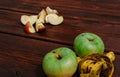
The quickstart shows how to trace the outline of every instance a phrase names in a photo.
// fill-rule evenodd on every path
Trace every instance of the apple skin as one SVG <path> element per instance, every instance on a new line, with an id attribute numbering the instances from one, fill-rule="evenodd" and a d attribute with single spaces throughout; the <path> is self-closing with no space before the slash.
<path id="1" fill-rule="evenodd" d="M 78 64 L 77 57 L 75 53 L 75 51 L 74 53 L 71 49 L 64 47 L 61 47 L 57 48 L 53 50 L 45 55 L 43 61 L 42 66 L 45 73 L 48 77 L 72 77 L 72 75 L 76 72 Z"/>
<path id="2" fill-rule="evenodd" d="M 101 38 L 97 35 L 92 33 L 86 32 L 84 33 L 82 33 L 77 36 L 76 37 L 74 40 L 73 47 L 77 55 L 83 57 L 89 54 L 96 53 L 103 53 L 104 51 L 104 47 L 105 49 L 104 44 Z"/>

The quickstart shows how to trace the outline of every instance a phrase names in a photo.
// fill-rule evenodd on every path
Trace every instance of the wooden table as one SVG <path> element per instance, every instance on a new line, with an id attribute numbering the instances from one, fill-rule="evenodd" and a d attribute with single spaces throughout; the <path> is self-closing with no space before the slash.
<path id="1" fill-rule="evenodd" d="M 45 54 L 49 52 L 49 51 L 58 47 L 68 47 L 72 49 L 73 49 L 72 44 L 75 37 L 79 34 L 83 32 L 91 32 L 96 34 L 100 36 L 103 40 L 104 41 L 106 50 L 110 51 L 110 50 L 114 52 L 116 56 L 116 59 L 114 63 L 115 67 L 115 69 L 113 77 L 120 77 L 120 25 L 120 0 L 61 0 L 57 1 L 53 0 L 1 0 L 0 3 L 0 77 L 46 77 L 42 69 L 42 60 Z M 21 15 L 29 15 L 38 14 L 44 7 L 44 10 L 47 6 L 51 6 L 50 7 L 59 11 L 61 15 L 63 15 L 65 19 L 63 23 L 57 26 L 53 26 L 49 24 L 46 24 L 46 31 L 32 34 L 28 34 L 24 32 L 24 26 L 21 24 L 20 19 Z M 79 77 L 79 73 L 77 71 L 73 77 Z"/>

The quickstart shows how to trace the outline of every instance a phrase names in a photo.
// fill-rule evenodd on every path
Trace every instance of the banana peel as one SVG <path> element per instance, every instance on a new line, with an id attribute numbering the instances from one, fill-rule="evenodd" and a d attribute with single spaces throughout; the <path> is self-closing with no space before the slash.
<path id="1" fill-rule="evenodd" d="M 114 70 L 114 66 L 113 62 L 115 59 L 115 54 L 111 51 L 109 52 L 101 54 L 97 53 L 96 53 L 88 55 L 82 58 L 78 58 L 79 63 L 78 68 L 80 73 L 80 77 L 112 77 Z"/>

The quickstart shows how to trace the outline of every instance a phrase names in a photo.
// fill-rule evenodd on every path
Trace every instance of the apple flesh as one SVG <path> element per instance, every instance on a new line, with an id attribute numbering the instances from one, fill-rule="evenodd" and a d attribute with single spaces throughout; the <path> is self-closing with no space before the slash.
<path id="1" fill-rule="evenodd" d="M 35 33 L 36 32 L 33 26 L 30 22 L 27 22 L 25 26 L 25 32 L 31 34 L 31 33 Z"/>
<path id="2" fill-rule="evenodd" d="M 104 51 L 104 44 L 101 38 L 97 35 L 92 33 L 89 33 L 85 32 L 87 33 L 82 33 L 77 36 L 74 40 L 73 46 L 75 51 L 77 55 L 83 57 L 89 54 L 96 53 L 103 53 Z"/>
<path id="3" fill-rule="evenodd" d="M 62 23 L 64 19 L 63 16 L 57 16 L 59 15 L 52 13 L 54 14 L 48 14 L 45 19 L 47 24 L 48 23 L 49 23 L 53 25 L 58 25 Z"/>
<path id="4" fill-rule="evenodd" d="M 72 77 L 72 75 L 76 72 L 78 64 L 77 57 L 75 53 L 70 49 L 65 47 L 62 47 L 55 49 L 50 52 L 46 54 L 43 60 L 43 65 L 42 63 L 43 69 L 45 73 L 48 77 Z"/>

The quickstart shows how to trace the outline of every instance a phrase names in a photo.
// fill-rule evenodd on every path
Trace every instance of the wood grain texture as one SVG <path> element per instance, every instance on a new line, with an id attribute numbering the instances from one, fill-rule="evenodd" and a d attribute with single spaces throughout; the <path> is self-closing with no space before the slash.
<path id="1" fill-rule="evenodd" d="M 42 9 L 48 6 L 49 6 L 55 9 L 58 9 L 62 14 L 67 16 L 68 17 L 72 16 L 71 17 L 79 20 L 80 19 L 92 21 L 106 22 L 111 23 L 115 23 L 120 24 L 119 20 L 117 19 L 120 19 L 120 14 L 119 16 L 120 10 L 120 4 L 119 6 L 120 1 L 110 1 L 110 4 L 109 1 L 102 1 L 98 0 L 94 1 L 94 0 L 93 1 L 79 0 L 73 1 L 75 0 L 68 0 L 68 2 L 63 0 L 57 1 L 53 1 L 49 2 L 51 1 L 39 0 L 41 1 L 36 0 L 32 1 L 34 0 L 24 0 L 26 1 L 21 0 L 15 1 L 16 0 L 11 1 L 5 0 L 6 1 L 1 1 L 0 4 L 0 8 L 3 9 L 11 10 L 16 11 L 29 13 L 36 14 Z M 112 2 L 114 3 L 111 3 Z"/>
<path id="2" fill-rule="evenodd" d="M 12 36 L 7 34 L 6 35 L 4 34 L 0 34 L 1 37 L 0 38 L 1 40 L 0 45 L 2 45 L 2 47 L 0 47 L 0 75 L 4 77 L 10 77 L 16 75 L 23 77 L 29 77 L 27 76 L 35 77 L 33 76 L 38 77 L 46 77 L 42 69 L 42 61 L 45 54 L 51 50 L 58 47 L 67 47 L 72 49 L 72 46 L 70 46 L 59 44 L 54 43 L 50 42 L 43 41 L 25 38 L 16 36 Z M 116 67 L 120 67 L 119 62 L 120 64 L 120 56 L 116 54 L 116 59 L 114 63 L 115 65 L 116 63 L 115 68 L 115 72 L 113 73 L 115 73 L 113 77 L 117 77 L 119 74 L 120 76 L 119 72 L 119 68 Z M 79 77 L 78 72 L 78 70 L 73 77 Z M 6 72 L 7 73 L 9 74 L 5 76 L 4 76 Z M 8 76 L 9 75 L 11 76 Z"/>
<path id="3" fill-rule="evenodd" d="M 49 52 L 51 50 L 58 47 L 68 47 L 72 49 L 74 38 L 79 34 L 83 32 L 91 32 L 96 34 L 100 36 L 103 40 L 105 44 L 105 47 L 107 51 L 112 50 L 116 55 L 116 59 L 114 63 L 115 65 L 115 69 L 114 76 L 112 77 L 119 77 L 120 75 L 119 71 L 120 69 L 120 39 L 120 0 L 61 0 L 57 1 L 49 0 L 11 0 L 13 1 L 7 0 L 2 0 L 4 1 L 0 1 L 0 77 L 46 77 L 42 69 L 42 60 L 45 54 Z M 51 6 L 50 7 L 59 11 L 61 15 L 63 15 L 64 19 L 65 19 L 63 23 L 57 26 L 53 26 L 49 24 L 45 24 L 46 28 L 47 28 L 46 31 L 38 33 L 32 34 L 26 34 L 24 31 L 24 26 L 21 24 L 20 19 L 21 15 L 29 15 L 38 14 L 44 7 L 44 10 L 47 6 Z M 79 75 L 78 70 L 73 77 L 79 77 Z"/>
<path id="4" fill-rule="evenodd" d="M 98 35 L 104 40 L 106 48 L 107 49 L 119 52 L 120 50 L 120 41 L 117 40 L 120 40 L 120 25 L 118 24 L 113 24 L 101 22 L 97 22 L 82 20 L 77 20 L 65 18 L 64 22 L 58 26 L 52 26 L 48 24 L 45 25 L 47 29 L 45 32 L 38 33 L 30 35 L 26 34 L 24 31 L 24 26 L 21 24 L 20 19 L 21 15 L 25 14 L 23 13 L 15 12 L 3 10 L 0 10 L 0 16 L 1 14 L 0 20 L 1 28 L 0 26 L 0 31 L 6 33 L 10 33 L 16 35 L 24 36 L 25 37 L 29 37 L 37 39 L 47 40 L 56 42 L 65 44 L 70 45 L 72 45 L 74 38 L 79 34 L 83 32 L 90 32 L 94 33 Z"/>

